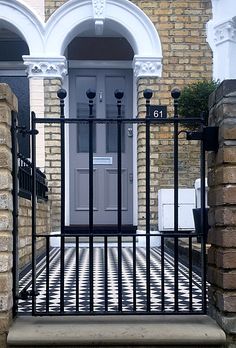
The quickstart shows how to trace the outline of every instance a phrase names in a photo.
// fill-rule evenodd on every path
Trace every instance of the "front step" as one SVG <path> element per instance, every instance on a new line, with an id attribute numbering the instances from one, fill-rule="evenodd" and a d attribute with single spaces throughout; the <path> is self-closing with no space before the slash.
<path id="1" fill-rule="evenodd" d="M 100 236 L 98 234 L 107 235 L 107 241 L 110 246 L 114 245 L 118 242 L 118 238 L 117 225 L 93 225 L 93 244 L 96 246 L 104 243 L 104 236 Z M 71 226 L 65 226 L 64 230 L 66 235 L 65 239 L 65 243 L 69 244 L 73 244 L 76 240 L 76 236 L 79 236 L 79 244 L 85 244 L 89 243 L 89 225 L 73 225 Z M 135 234 L 137 227 L 132 225 L 122 225 L 122 245 L 127 245 L 133 242 L 133 237 L 128 235 L 126 237 L 125 234 L 133 233 Z"/>
<path id="2" fill-rule="evenodd" d="M 112 244 L 117 244 L 118 242 L 118 237 L 116 236 L 110 236 L 107 238 L 108 246 Z M 102 236 L 94 236 L 93 239 L 93 244 L 95 245 L 96 243 L 100 244 L 104 244 L 104 237 Z M 122 235 L 122 244 L 124 247 L 127 243 L 131 243 L 133 242 L 133 238 L 128 236 L 123 237 Z M 79 244 L 89 243 L 89 236 L 80 236 L 79 239 Z M 74 243 L 76 242 L 76 238 L 72 236 L 70 237 L 65 237 L 65 243 Z"/>
<path id="3" fill-rule="evenodd" d="M 74 316 L 68 317 L 20 317 L 15 320 L 8 334 L 8 348 L 19 347 L 32 347 L 36 348 L 63 347 L 69 348 L 82 347 L 127 347 L 170 347 L 224 347 L 226 340 L 225 334 L 215 322 L 210 317 L 202 315 L 183 315 L 179 316 L 175 315 L 168 316 L 144 315 L 127 316 L 122 315 L 112 316 L 84 316 L 78 317 Z"/>

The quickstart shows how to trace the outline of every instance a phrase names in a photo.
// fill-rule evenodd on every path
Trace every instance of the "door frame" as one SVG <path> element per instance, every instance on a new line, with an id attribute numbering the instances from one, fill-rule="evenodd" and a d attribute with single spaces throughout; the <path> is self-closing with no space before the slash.
<path id="1" fill-rule="evenodd" d="M 132 69 L 132 61 L 72 61 L 68 61 L 68 71 L 71 69 L 123 69 Z M 69 143 L 69 127 L 65 127 L 65 169 L 66 167 L 65 174 L 65 225 L 68 226 L 70 225 L 70 178 L 69 156 L 70 152 Z M 138 196 L 137 173 L 137 127 L 138 126 L 134 125 L 133 130 L 133 220 L 133 226 L 137 226 L 138 222 Z M 67 91 L 67 97 L 65 100 L 65 117 L 69 118 L 69 74 L 64 78 L 62 87 Z M 136 79 L 133 73 L 133 116 L 137 114 L 137 92 Z"/>

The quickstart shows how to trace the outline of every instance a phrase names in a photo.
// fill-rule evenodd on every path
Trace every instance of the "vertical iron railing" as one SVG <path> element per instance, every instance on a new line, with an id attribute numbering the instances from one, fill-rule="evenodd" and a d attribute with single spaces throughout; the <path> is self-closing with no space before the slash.
<path id="1" fill-rule="evenodd" d="M 205 142 L 205 141 L 204 137 L 201 142 L 200 149 L 200 170 L 201 192 L 201 200 L 200 198 L 201 204 L 201 247 L 202 251 L 201 256 L 202 260 L 201 261 L 203 266 L 202 269 L 202 309 L 205 314 L 206 312 L 207 305 L 206 300 L 206 255 L 207 229 L 208 227 L 206 223 L 207 219 L 206 218 L 206 199 L 205 201 L 206 193 L 205 187 L 206 167 Z M 201 129 L 203 133 L 205 127 L 207 123 L 206 116 L 203 112 L 201 119 L 202 117 L 202 122 Z"/>
<path id="2" fill-rule="evenodd" d="M 87 90 L 89 118 L 65 118 L 64 109 L 64 100 L 67 93 L 61 89 L 58 93 L 60 100 L 61 118 L 37 118 L 32 113 L 32 266 L 32 315 L 51 315 L 116 314 L 124 313 L 131 314 L 148 314 L 152 313 L 173 314 L 200 314 L 206 312 L 205 241 L 205 155 L 204 140 L 201 146 L 201 200 L 202 204 L 201 221 L 201 246 L 202 250 L 201 259 L 201 277 L 193 272 L 193 239 L 198 235 L 194 232 L 182 232 L 179 228 L 179 155 L 179 125 L 194 124 L 204 125 L 204 120 L 197 118 L 192 119 L 188 118 L 183 119 L 178 117 L 178 103 L 179 91 L 175 90 L 171 93 L 174 100 L 174 117 L 162 118 L 152 118 L 150 111 L 151 90 L 144 90 L 144 96 L 146 103 L 146 118 L 121 118 L 121 111 L 123 92 L 116 89 L 115 96 L 117 103 L 117 118 L 95 118 L 93 114 L 93 101 L 95 97 L 95 91 Z M 36 127 L 38 123 L 47 124 L 47 123 L 60 125 L 61 137 L 61 231 L 55 235 L 37 233 L 36 208 L 36 184 L 37 180 L 36 157 Z M 65 220 L 65 125 L 84 123 L 88 125 L 89 133 L 89 150 L 88 154 L 89 180 L 88 190 L 89 204 L 88 218 L 89 218 L 88 230 L 81 235 L 78 231 L 71 235 L 66 232 Z M 114 232 L 96 231 L 94 224 L 94 197 L 93 128 L 100 123 L 106 125 L 110 123 L 117 126 L 117 220 Z M 122 138 L 123 134 L 122 129 L 123 124 L 131 124 L 144 125 L 146 138 L 145 151 L 145 200 L 146 204 L 144 216 L 145 230 L 138 236 L 135 231 L 125 231 L 122 222 Z M 174 127 L 173 138 L 173 158 L 174 226 L 173 231 L 163 232 L 151 231 L 151 179 L 152 169 L 151 165 L 152 145 L 150 141 L 151 133 L 151 127 L 166 125 Z M 51 288 L 51 268 L 52 263 L 50 241 L 55 237 L 60 238 L 60 246 L 58 255 L 60 263 L 59 296 L 58 308 L 51 310 L 51 297 L 53 292 Z M 38 307 L 36 298 L 37 287 L 36 242 L 38 238 L 45 239 L 45 295 L 41 295 L 41 301 Z M 73 277 L 71 277 L 71 287 L 74 291 L 74 304 L 70 309 L 66 300 L 65 276 L 68 265 L 68 250 L 65 243 L 68 237 L 73 238 L 74 266 Z M 185 240 L 188 250 L 187 265 L 182 263 L 179 251 L 179 242 L 181 238 Z M 103 292 L 101 296 L 103 303 L 98 302 L 94 292 L 97 286 L 96 279 L 100 275 Z M 180 275 L 186 277 L 186 294 L 180 296 Z M 89 269 L 81 267 L 84 254 L 88 256 Z M 160 238 L 160 247 L 152 247 L 151 241 L 155 238 Z M 83 281 L 84 273 L 86 273 L 86 299 L 83 294 Z M 95 248 L 95 242 L 98 235 L 102 240 L 99 248 Z M 185 298 L 187 304 L 184 308 L 180 306 L 181 296 Z M 168 248 L 168 240 L 173 240 L 173 248 L 171 252 Z M 138 241 L 140 237 L 145 240 L 145 246 L 139 246 Z M 171 288 L 172 294 L 170 299 L 166 291 L 167 287 Z M 96 263 L 98 253 L 102 255 L 100 261 L 101 265 Z M 201 307 L 196 301 L 194 296 L 200 296 Z M 80 245 L 85 238 L 88 247 Z M 166 275 L 169 271 L 172 275 L 171 282 Z M 126 238 L 132 240 L 126 245 Z M 127 282 L 129 291 L 127 296 Z M 44 297 L 45 303 L 41 304 Z"/>
<path id="3" fill-rule="evenodd" d="M 60 268 L 60 309 L 63 314 L 64 312 L 64 289 L 65 264 L 64 266 L 65 258 L 65 238 L 64 234 L 65 230 L 65 125 L 64 118 L 65 120 L 64 109 L 64 99 L 66 98 L 67 94 L 67 93 L 64 89 L 60 89 L 58 92 L 58 97 L 60 100 L 60 116 L 61 124 L 60 122 L 61 140 L 61 241 Z"/>
<path id="4" fill-rule="evenodd" d="M 36 116 L 34 112 L 32 112 L 31 115 L 31 121 L 32 143 L 32 217 L 31 221 L 32 225 L 32 312 L 34 316 L 36 313 L 36 296 L 37 292 L 36 285 L 36 256 L 37 258 L 36 249 L 37 235 L 36 214 L 36 205 L 37 201 L 36 190 L 36 139 Z"/>
<path id="5" fill-rule="evenodd" d="M 179 228 L 179 200 L 178 193 L 179 187 L 178 183 L 179 179 L 179 152 L 178 133 L 179 127 L 178 122 L 175 122 L 174 125 L 174 177 L 174 231 L 178 236 Z M 177 235 L 174 239 L 174 262 L 175 264 L 174 269 L 175 295 L 175 310 L 177 313 L 179 304 L 178 303 L 178 296 L 179 286 L 178 282 L 179 276 L 178 277 L 179 271 L 179 258 L 178 239 Z M 174 119 L 178 121 L 178 99 L 180 96 L 180 92 L 178 89 L 174 89 L 171 94 L 174 101 Z"/>
<path id="6" fill-rule="evenodd" d="M 93 227 L 94 223 L 93 220 L 94 198 L 93 200 L 94 195 L 93 174 L 93 149 L 94 145 L 93 132 L 93 101 L 96 95 L 96 92 L 90 89 L 86 93 L 89 100 L 89 281 L 90 303 L 90 311 L 93 312 L 93 303 L 94 299 L 93 292 L 94 291 L 93 286 L 94 269 L 93 246 Z"/>
<path id="7" fill-rule="evenodd" d="M 149 313 L 150 309 L 150 98 L 151 100 L 153 94 L 152 90 L 148 89 L 146 89 L 143 94 L 145 99 L 146 99 L 146 181 L 146 217 L 146 297 L 147 295 L 146 304 L 146 308 Z"/>
<path id="8" fill-rule="evenodd" d="M 122 129 L 121 106 L 121 102 L 124 94 L 121 90 L 116 90 L 114 94 L 117 101 L 117 158 L 117 222 L 118 244 L 118 300 L 118 311 L 122 313 L 122 152 L 121 143 Z"/>

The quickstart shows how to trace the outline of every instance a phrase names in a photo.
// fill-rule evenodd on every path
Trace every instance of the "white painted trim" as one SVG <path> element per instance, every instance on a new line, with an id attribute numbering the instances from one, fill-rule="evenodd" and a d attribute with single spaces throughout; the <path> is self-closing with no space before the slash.
<path id="1" fill-rule="evenodd" d="M 14 0 L 0 0 L 0 20 L 5 21 L 6 25 L 24 39 L 28 45 L 29 49 L 31 55 L 44 55 L 44 23 L 38 15 L 34 10 L 30 9 L 24 4 L 18 1 Z"/>
<path id="2" fill-rule="evenodd" d="M 67 124 L 65 127 L 65 224 L 66 226 L 70 225 L 70 165 L 69 156 L 70 152 L 69 143 L 69 127 Z M 69 118 L 69 102 L 70 98 L 69 91 L 69 76 L 66 76 L 63 82 L 62 88 L 64 88 L 67 92 L 67 96 L 65 99 L 65 118 Z"/>
<path id="3" fill-rule="evenodd" d="M 34 78 L 50 78 L 50 77 L 63 79 L 67 74 L 67 62 L 65 57 L 64 56 L 54 57 L 35 57 L 24 55 L 23 56 L 24 63 L 27 67 L 27 69 L 29 78 L 33 77 Z"/>
<path id="4" fill-rule="evenodd" d="M 68 67 L 69 69 L 73 68 L 80 69 L 132 69 L 132 61 L 126 60 L 128 61 L 115 61 L 111 60 L 107 61 L 89 60 L 83 61 L 85 60 L 69 60 L 68 63 Z"/>
<path id="5" fill-rule="evenodd" d="M 143 57 L 163 58 L 162 57 L 161 41 L 154 25 L 146 14 L 137 6 L 127 0 L 107 0 L 105 15 L 106 26 L 111 28 L 129 41 L 136 55 Z M 67 2 L 53 13 L 46 24 L 45 51 L 50 56 L 54 55 L 59 56 L 64 54 L 65 49 L 71 40 L 77 35 L 91 26 L 94 21 L 94 16 L 92 2 L 91 0 L 83 0 L 79 2 L 76 0 L 72 0 Z"/>
<path id="6" fill-rule="evenodd" d="M 106 10 L 102 13 L 105 18 L 105 22 L 106 26 L 116 32 L 121 36 L 126 38 L 134 50 L 135 55 L 133 63 L 136 78 L 142 77 L 157 77 L 161 76 L 162 70 L 162 52 L 160 39 L 155 27 L 151 21 L 141 9 L 127 0 L 106 0 Z M 79 2 L 76 0 L 72 0 L 67 2 L 58 9 L 54 13 L 49 19 L 46 25 L 45 50 L 49 56 L 62 56 L 68 44 L 74 37 L 87 29 L 91 28 L 95 18 L 93 4 L 91 0 L 84 0 Z M 70 63 L 72 68 L 74 63 Z"/>
<path id="7" fill-rule="evenodd" d="M 101 35 L 101 20 L 105 22 L 106 27 L 111 29 L 121 36 L 126 38 L 132 47 L 135 55 L 133 65 L 136 78 L 149 76 L 154 77 L 161 76 L 162 68 L 162 54 L 161 41 L 154 25 L 146 14 L 137 6 L 130 1 L 126 0 L 99 0 L 100 7 L 96 8 L 95 1 L 89 0 L 70 0 L 56 10 L 50 17 L 46 25 L 37 14 L 37 13 L 22 3 L 14 0 L 0 0 L 0 19 L 6 22 L 8 27 L 20 35 L 27 42 L 30 52 L 30 56 L 24 56 L 25 63 L 28 67 L 29 76 L 38 78 L 47 77 L 63 78 L 66 74 L 66 60 L 64 56 L 65 49 L 73 38 L 88 29 L 98 21 L 97 28 Z M 98 8 L 102 8 L 102 15 L 98 14 Z"/>
<path id="8" fill-rule="evenodd" d="M 138 187 L 137 168 L 137 125 L 133 123 L 133 226 L 138 226 Z M 133 117 L 134 119 L 137 115 L 138 111 L 137 98 L 137 85 L 135 77 L 133 73 Z"/>

